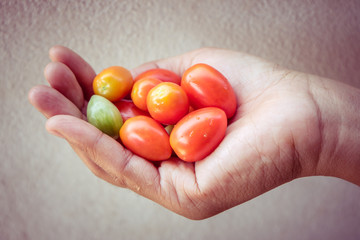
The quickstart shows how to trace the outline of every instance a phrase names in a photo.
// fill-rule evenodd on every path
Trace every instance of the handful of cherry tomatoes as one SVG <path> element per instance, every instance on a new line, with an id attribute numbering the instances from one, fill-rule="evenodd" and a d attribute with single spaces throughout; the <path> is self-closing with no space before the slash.
<path id="1" fill-rule="evenodd" d="M 219 71 L 208 65 L 199 63 L 186 70 L 182 77 L 166 69 L 152 69 L 145 72 L 133 79 L 131 73 L 125 68 L 118 66 L 109 67 L 98 74 L 93 81 L 94 94 L 90 99 L 87 109 L 87 117 L 89 122 L 108 135 L 116 139 L 120 138 L 122 144 L 134 153 L 146 159 L 153 161 L 159 161 L 169 159 L 174 152 L 183 161 L 192 162 L 201 160 L 214 151 L 224 138 L 227 126 L 227 121 L 235 114 L 237 105 L 235 94 L 232 87 L 228 81 Z"/>

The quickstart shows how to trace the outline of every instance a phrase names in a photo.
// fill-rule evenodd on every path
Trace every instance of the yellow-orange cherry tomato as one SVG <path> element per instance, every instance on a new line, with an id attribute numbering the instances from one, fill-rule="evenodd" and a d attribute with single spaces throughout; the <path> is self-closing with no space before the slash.
<path id="1" fill-rule="evenodd" d="M 107 68 L 102 71 L 94 78 L 93 83 L 93 89 L 95 94 L 100 95 L 104 97 L 113 102 L 117 101 L 123 98 L 128 94 L 129 94 L 132 88 L 133 84 L 133 79 L 131 73 L 126 69 L 120 66 L 114 66 Z"/>
<path id="2" fill-rule="evenodd" d="M 163 82 L 152 88 L 148 94 L 147 99 L 147 105 L 148 111 L 153 118 L 161 123 L 170 125 L 176 123 L 184 116 L 188 113 L 189 109 L 189 101 L 187 96 L 184 90 L 178 85 L 174 83 L 170 82 Z"/>
<path id="3" fill-rule="evenodd" d="M 140 109 L 144 111 L 147 111 L 147 106 L 146 102 L 147 96 L 150 90 L 154 87 L 162 82 L 162 81 L 159 80 L 154 78 L 142 78 L 134 83 L 131 93 L 131 98 L 134 104 Z"/>

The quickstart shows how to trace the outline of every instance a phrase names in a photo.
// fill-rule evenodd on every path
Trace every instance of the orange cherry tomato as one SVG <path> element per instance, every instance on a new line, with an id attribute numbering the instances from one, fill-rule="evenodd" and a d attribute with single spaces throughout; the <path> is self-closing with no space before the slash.
<path id="1" fill-rule="evenodd" d="M 100 95 L 104 97 L 113 102 L 121 99 L 125 97 L 131 90 L 133 83 L 133 79 L 131 73 L 126 69 L 122 67 L 118 66 L 113 66 L 108 68 L 107 68 L 102 71 L 94 78 L 93 83 L 93 89 L 95 94 Z"/>
<path id="2" fill-rule="evenodd" d="M 197 109 L 205 107 L 216 107 L 220 108 L 226 112 L 227 118 L 231 118 L 235 114 L 237 106 L 236 96 L 234 91 L 232 87 L 226 78 L 218 71 L 212 67 L 205 64 L 201 63 L 193 66 L 186 70 L 182 77 L 181 84 L 182 87 L 185 91 L 189 98 L 190 105 Z"/>
<path id="3" fill-rule="evenodd" d="M 158 68 L 156 69 L 151 69 L 144 72 L 137 76 L 134 80 L 135 82 L 143 78 L 154 78 L 159 80 L 163 82 L 172 82 L 177 84 L 180 85 L 181 79 L 182 78 L 170 70 Z"/>
<path id="4" fill-rule="evenodd" d="M 188 98 L 186 94 L 182 88 L 178 85 L 174 83 L 168 82 L 163 82 L 152 88 L 148 94 L 147 99 L 147 107 L 150 114 L 153 118 L 161 123 L 170 125 L 176 123 L 184 116 L 188 113 L 189 109 L 189 103 Z"/>
<path id="5" fill-rule="evenodd" d="M 134 103 L 130 100 L 124 99 L 121 100 L 116 102 L 114 102 L 114 104 L 118 109 L 124 121 L 128 120 L 130 118 L 141 115 L 144 116 L 150 116 L 148 112 L 143 111 L 136 107 Z"/>
<path id="6" fill-rule="evenodd" d="M 163 126 L 153 119 L 149 117 L 143 116 L 137 116 L 127 120 L 121 128 L 120 131 L 120 137 L 122 142 L 126 148 L 130 150 L 137 155 L 149 160 L 156 161 L 166 160 L 171 157 L 172 151 L 169 141 L 169 136 Z"/>
<path id="7" fill-rule="evenodd" d="M 174 127 L 170 135 L 170 144 L 174 151 L 180 159 L 188 162 L 192 162 L 204 159 L 208 155 L 213 152 L 223 139 L 225 135 L 227 126 L 227 118 L 225 112 L 219 108 L 207 107 L 193 111 L 180 120 Z"/>
<path id="8" fill-rule="evenodd" d="M 140 109 L 144 111 L 147 111 L 147 106 L 146 101 L 148 93 L 151 89 L 162 82 L 162 81 L 159 80 L 154 78 L 142 78 L 134 83 L 131 93 L 131 98 L 136 106 Z"/>

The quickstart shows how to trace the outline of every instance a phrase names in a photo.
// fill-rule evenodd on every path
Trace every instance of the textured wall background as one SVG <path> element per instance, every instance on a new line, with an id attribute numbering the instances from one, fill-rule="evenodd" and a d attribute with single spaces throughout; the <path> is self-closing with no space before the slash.
<path id="1" fill-rule="evenodd" d="M 341 1 L 329 0 L 309 1 L 195 0 L 171 1 L 167 0 L 85 1 L 0 0 L 0 100 L 1 155 L 0 168 L 0 239 L 217 239 L 360 239 L 360 188 L 338 179 L 321 177 L 300 179 L 282 186 L 242 205 L 204 221 L 192 221 L 174 214 L 152 202 L 124 189 L 119 189 L 106 183 L 92 175 L 64 141 L 46 133 L 44 127 L 45 119 L 28 103 L 27 92 L 33 85 L 46 83 L 42 70 L 48 62 L 47 50 L 53 45 L 61 44 L 72 48 L 92 64 L 97 72 L 108 66 L 116 64 L 131 68 L 150 60 L 171 56 L 204 46 L 212 46 L 243 51 L 268 59 L 290 68 L 336 79 L 360 87 L 360 1 L 354 0 Z"/>

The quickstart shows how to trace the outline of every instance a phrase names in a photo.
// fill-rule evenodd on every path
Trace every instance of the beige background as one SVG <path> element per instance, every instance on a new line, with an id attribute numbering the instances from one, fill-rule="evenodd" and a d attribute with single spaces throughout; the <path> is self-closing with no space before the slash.
<path id="1" fill-rule="evenodd" d="M 212 46 L 243 51 L 266 58 L 290 68 L 336 79 L 360 87 L 360 1 L 355 0 L 337 1 L 263 1 L 243 0 L 219 1 L 201 0 L 171 1 L 164 0 L 100 1 L 40 1 L 0 0 L 0 114 L 1 150 L 0 173 L 0 239 L 224 239 L 360 239 L 360 188 L 339 179 L 320 177 L 300 179 L 284 185 L 244 204 L 204 221 L 191 221 L 175 214 L 127 190 L 114 187 L 94 177 L 64 141 L 48 134 L 44 127 L 45 119 L 27 102 L 27 91 L 35 84 L 46 84 L 42 70 L 48 62 L 47 50 L 53 45 L 62 44 L 76 50 L 98 71 L 108 66 L 116 64 L 131 68 L 150 60 L 176 55 L 204 46 Z"/>

